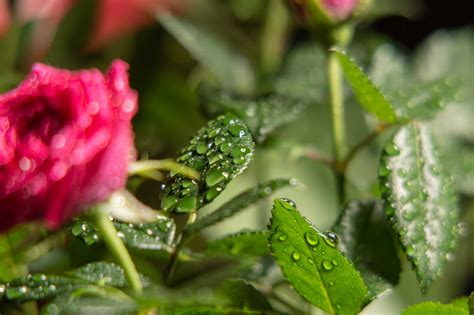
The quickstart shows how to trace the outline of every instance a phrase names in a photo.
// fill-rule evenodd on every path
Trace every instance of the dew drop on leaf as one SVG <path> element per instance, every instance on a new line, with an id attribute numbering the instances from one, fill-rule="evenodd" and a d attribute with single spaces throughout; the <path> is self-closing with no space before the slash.
<path id="1" fill-rule="evenodd" d="M 295 202 L 290 199 L 286 198 L 281 198 L 280 200 L 284 201 L 283 205 L 285 208 L 285 209 L 289 210 L 293 210 L 297 208 Z"/>
<path id="2" fill-rule="evenodd" d="M 333 232 L 326 232 L 325 234 L 326 238 L 324 238 L 324 239 L 326 243 L 327 244 L 332 247 L 335 247 L 338 242 L 338 238 L 336 234 Z"/>
<path id="3" fill-rule="evenodd" d="M 278 238 L 280 241 L 285 241 L 287 239 L 287 235 L 283 233 L 281 233 Z"/>
<path id="4" fill-rule="evenodd" d="M 313 232 L 309 231 L 305 233 L 305 239 L 308 244 L 312 246 L 317 246 L 319 242 L 319 237 Z"/>
<path id="5" fill-rule="evenodd" d="M 332 263 L 328 260 L 323 260 L 322 262 L 322 266 L 324 270 L 329 271 L 331 271 L 334 267 Z"/>
<path id="6" fill-rule="evenodd" d="M 301 254 L 299 252 L 295 251 L 292 253 L 292 259 L 296 261 L 299 261 L 301 258 Z"/>

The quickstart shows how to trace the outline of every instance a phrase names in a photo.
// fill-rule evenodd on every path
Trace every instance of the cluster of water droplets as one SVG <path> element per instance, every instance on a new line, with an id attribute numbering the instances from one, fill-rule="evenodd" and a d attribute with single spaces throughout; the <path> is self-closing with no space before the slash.
<path id="1" fill-rule="evenodd" d="M 191 140 L 190 145 L 181 152 L 178 162 L 193 168 L 201 173 L 201 181 L 191 180 L 179 174 L 170 174 L 170 179 L 162 193 L 161 206 L 164 210 L 180 212 L 191 212 L 212 201 L 226 186 L 229 181 L 243 171 L 248 165 L 253 155 L 254 145 L 252 138 L 243 122 L 234 116 L 229 114 L 219 117 L 215 120 L 209 122 L 207 126 L 199 131 L 197 135 Z"/>
<path id="2" fill-rule="evenodd" d="M 110 216 L 109 218 L 113 223 L 117 231 L 117 236 L 123 240 L 126 245 L 136 248 L 154 250 L 158 250 L 170 246 L 173 240 L 175 231 L 175 225 L 171 219 L 163 217 L 154 222 L 148 223 L 137 223 L 137 224 L 122 222 L 116 220 Z M 71 233 L 75 236 L 83 240 L 86 244 L 91 245 L 100 241 L 100 236 L 96 228 L 91 222 L 77 218 L 71 226 Z"/>
<path id="3" fill-rule="evenodd" d="M 441 164 L 441 155 L 427 126 L 420 123 L 418 126 L 410 125 L 403 127 L 385 147 L 379 172 L 381 179 L 381 190 L 386 202 L 385 211 L 399 233 L 401 241 L 405 247 L 406 253 L 417 266 L 417 270 L 429 277 L 436 277 L 440 274 L 445 261 L 452 259 L 458 235 L 457 223 L 459 219 L 456 207 L 456 195 L 453 189 L 453 182 L 444 172 Z"/>
<path id="4" fill-rule="evenodd" d="M 324 246 L 320 247 L 323 248 L 319 251 L 318 250 L 320 243 L 323 242 L 328 246 L 332 248 L 335 248 L 338 242 L 338 236 L 333 232 L 329 231 L 325 233 L 321 234 L 315 230 L 309 230 L 304 233 L 304 239 L 307 246 L 314 252 L 319 252 L 317 253 L 313 254 L 311 258 L 307 258 L 308 263 L 315 266 L 315 262 L 313 259 L 314 255 L 326 255 L 326 251 Z M 321 262 L 321 269 L 326 271 L 330 271 L 334 269 L 338 264 L 337 260 L 333 259 L 322 259 Z M 285 209 L 291 211 L 296 210 L 296 206 L 295 202 L 287 198 L 281 198 L 282 204 Z M 291 252 L 291 259 L 295 262 L 299 262 L 303 256 L 300 252 L 295 250 Z M 287 241 L 288 237 L 283 231 L 280 231 L 277 238 L 281 243 Z"/>
<path id="5" fill-rule="evenodd" d="M 43 299 L 52 297 L 71 287 L 74 283 L 68 281 L 64 278 L 56 276 L 49 276 L 42 274 L 30 274 L 16 279 L 8 283 L 0 284 L 0 300 L 4 299 L 16 301 L 26 301 L 34 299 Z"/>

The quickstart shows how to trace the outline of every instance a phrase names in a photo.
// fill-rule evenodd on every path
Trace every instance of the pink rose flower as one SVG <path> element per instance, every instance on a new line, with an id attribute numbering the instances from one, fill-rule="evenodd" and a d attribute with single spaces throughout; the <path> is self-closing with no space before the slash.
<path id="1" fill-rule="evenodd" d="M 341 21 L 347 18 L 352 12 L 358 3 L 358 0 L 322 0 L 322 7 L 326 14 L 330 16 L 333 20 L 337 21 Z"/>
<path id="2" fill-rule="evenodd" d="M 43 220 L 48 228 L 56 228 L 64 221 L 93 203 L 105 200 L 114 191 L 124 186 L 127 176 L 127 168 L 133 152 L 133 137 L 131 120 L 137 109 L 137 94 L 129 86 L 127 70 L 129 65 L 121 61 L 114 61 L 106 76 L 95 69 L 72 72 L 55 68 L 42 64 L 35 64 L 27 79 L 15 89 L 0 96 L 0 231 L 4 231 L 18 223 L 35 220 Z"/>

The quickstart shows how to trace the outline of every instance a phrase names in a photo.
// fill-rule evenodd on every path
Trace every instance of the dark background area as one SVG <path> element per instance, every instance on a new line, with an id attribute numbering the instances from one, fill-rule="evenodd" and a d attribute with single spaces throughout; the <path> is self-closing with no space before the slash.
<path id="1" fill-rule="evenodd" d="M 452 0 L 448 1 L 442 0 L 423 0 L 420 12 L 415 16 L 409 19 L 401 16 L 390 16 L 379 19 L 372 23 L 371 28 L 378 32 L 386 34 L 394 40 L 409 49 L 412 50 L 431 33 L 436 30 L 441 28 L 446 29 L 457 28 L 470 25 L 474 25 L 474 2 L 471 0 Z"/>

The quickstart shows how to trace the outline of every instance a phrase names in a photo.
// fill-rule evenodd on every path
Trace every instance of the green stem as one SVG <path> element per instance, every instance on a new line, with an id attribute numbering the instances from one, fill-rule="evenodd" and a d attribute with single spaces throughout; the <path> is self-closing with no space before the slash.
<path id="1" fill-rule="evenodd" d="M 289 13 L 282 0 L 273 0 L 268 2 L 268 7 L 263 30 L 261 37 L 261 70 L 264 75 L 273 74 L 278 68 L 283 58 L 288 29 Z"/>
<path id="2" fill-rule="evenodd" d="M 333 53 L 329 52 L 328 57 L 328 73 L 330 97 L 330 103 L 332 116 L 333 136 L 333 141 L 335 156 L 336 168 L 343 161 L 345 153 L 346 145 L 344 119 L 343 91 L 341 70 L 336 55 Z M 336 172 L 336 179 L 340 202 L 343 202 L 345 195 L 345 177 L 344 172 Z"/>
<path id="3" fill-rule="evenodd" d="M 180 252 L 182 248 L 190 239 L 190 235 L 185 234 L 181 234 L 178 242 L 174 249 L 171 253 L 170 260 L 163 272 L 163 280 L 165 284 L 169 284 L 170 281 L 176 267 Z M 194 211 L 190 213 L 185 226 L 183 228 L 184 231 L 186 226 L 192 224 L 196 220 L 197 216 L 196 212 Z"/>
<path id="4" fill-rule="evenodd" d="M 133 293 L 137 295 L 141 294 L 143 290 L 139 275 L 131 257 L 121 239 L 118 237 L 117 232 L 113 224 L 109 219 L 106 213 L 103 211 L 97 210 L 95 220 L 104 242 L 115 257 L 124 270 L 126 277 L 130 284 Z"/>

